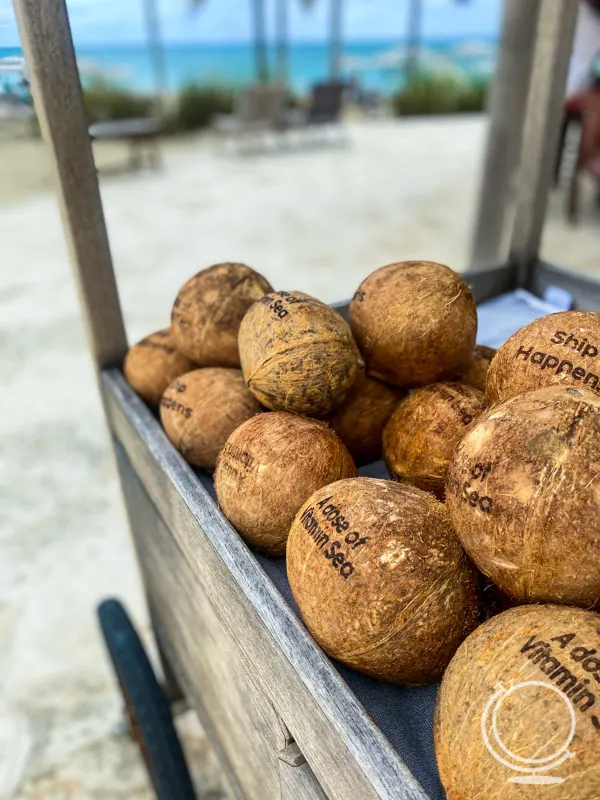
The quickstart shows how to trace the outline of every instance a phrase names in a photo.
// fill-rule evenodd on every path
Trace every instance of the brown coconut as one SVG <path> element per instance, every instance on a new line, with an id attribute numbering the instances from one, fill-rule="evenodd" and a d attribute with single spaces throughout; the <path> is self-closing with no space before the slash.
<path id="1" fill-rule="evenodd" d="M 449 470 L 446 488 L 446 503 L 456 531 L 467 552 L 480 569 L 502 590 L 520 602 L 556 602 L 590 607 L 600 601 L 600 519 L 598 512 L 600 501 L 600 400 L 591 392 L 576 388 L 547 387 L 511 399 L 488 410 L 473 425 L 459 444 Z"/>
<path id="2" fill-rule="evenodd" d="M 287 572 L 290 586 L 305 623 L 315 640 L 330 656 L 359 671 L 385 681 L 409 685 L 427 684 L 437 679 L 463 639 L 477 623 L 477 576 L 453 533 L 445 507 L 432 496 L 408 485 L 368 477 L 340 481 L 315 492 L 298 512 L 288 537 Z"/>
<path id="3" fill-rule="evenodd" d="M 260 405 L 247 389 L 240 370 L 224 368 L 204 368 L 187 373 L 174 381 L 166 390 L 160 404 L 161 421 L 169 438 L 190 464 L 211 469 L 215 466 L 218 455 L 231 433 L 244 422 L 260 412 Z"/>
<path id="4" fill-rule="evenodd" d="M 446 671 L 438 694 L 434 725 L 435 752 L 441 780 L 449 800 L 545 800 L 597 800 L 600 794 L 600 616 L 592 611 L 549 605 L 517 607 L 492 618 L 470 635 L 459 648 Z"/>
<path id="5" fill-rule="evenodd" d="M 202 270 L 187 281 L 180 290 L 174 304 L 172 314 L 172 330 L 177 349 L 202 366 L 240 367 L 237 339 L 240 323 L 248 308 L 272 289 L 267 280 L 245 264 L 235 263 L 222 263 Z"/>
<path id="6" fill-rule="evenodd" d="M 273 410 L 285 410 L 312 416 L 326 415 L 342 402 L 356 378 L 358 370 L 358 358 L 349 327 L 339 314 L 325 304 L 304 293 L 283 291 L 267 295 L 259 302 L 255 303 L 245 316 L 240 327 L 239 346 L 242 368 L 248 387 L 263 405 Z"/>
<path id="7" fill-rule="evenodd" d="M 448 267 L 434 262 L 410 261 L 391 264 L 375 271 L 362 282 L 350 305 L 350 325 L 366 363 L 368 373 L 374 377 L 399 386 L 414 387 L 452 378 L 465 370 L 471 358 L 477 330 L 477 318 L 475 304 L 469 288 L 459 275 Z"/>
<path id="8" fill-rule="evenodd" d="M 286 412 L 264 413 L 250 420 L 238 428 L 229 438 L 219 457 L 215 474 L 215 489 L 220 507 L 225 515 L 247 542 L 257 549 L 273 556 L 284 554 L 290 526 L 299 508 L 312 493 L 321 487 L 339 479 L 356 476 L 356 468 L 348 451 L 336 435 L 323 423 Z"/>
<path id="9" fill-rule="evenodd" d="M 489 366 L 493 358 L 497 351 L 494 348 L 482 345 L 476 345 L 473 351 L 472 357 L 467 368 L 456 380 L 468 384 L 485 393 L 486 385 L 486 379 Z"/>
<path id="10" fill-rule="evenodd" d="M 125 378 L 133 389 L 149 404 L 153 406 L 158 406 L 161 398 L 168 385 L 179 376 L 195 368 L 195 364 L 185 356 L 176 350 L 171 332 L 168 328 L 149 335 L 133 346 L 128 351 L 124 363 L 124 370 Z"/>
<path id="11" fill-rule="evenodd" d="M 345 399 L 326 419 L 328 423 L 344 443 L 358 465 L 367 464 L 382 458 L 382 434 L 388 420 L 399 402 L 406 394 L 403 390 L 387 385 L 367 376 L 361 369 L 357 378 Z"/>
<path id="12" fill-rule="evenodd" d="M 580 311 L 567 311 L 553 314 L 535 320 L 518 331 L 502 345 L 493 359 L 488 372 L 486 390 L 490 405 L 529 391 L 549 385 L 582 387 L 600 394 L 600 313 Z"/>
<path id="13" fill-rule="evenodd" d="M 383 451 L 386 464 L 392 478 L 410 483 L 443 499 L 448 468 L 456 447 L 470 425 L 486 408 L 485 395 L 474 387 L 458 383 L 436 383 L 416 390 L 398 405 L 386 426 L 383 435 Z"/>

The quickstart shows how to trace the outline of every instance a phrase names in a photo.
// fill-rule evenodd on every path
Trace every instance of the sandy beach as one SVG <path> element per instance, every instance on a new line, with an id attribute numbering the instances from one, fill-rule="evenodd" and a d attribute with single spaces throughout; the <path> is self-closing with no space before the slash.
<path id="1" fill-rule="evenodd" d="M 148 639 L 148 622 L 81 321 L 47 155 L 40 140 L 0 138 L 0 232 L 2 269 L 0 347 L 6 381 L 0 427 L 2 441 L 0 609 L 0 796 L 32 800 L 148 799 L 152 796 L 136 750 L 122 730 L 120 702 L 96 628 L 94 605 L 105 596 L 120 596 Z M 123 171 L 128 152 L 121 144 L 97 150 L 106 218 L 130 341 L 168 324 L 172 301 L 180 285 L 197 270 L 224 259 L 248 262 L 280 289 L 301 289 L 330 302 L 348 298 L 365 275 L 387 262 L 415 258 L 438 260 L 460 270 L 467 269 L 486 129 L 484 117 L 370 121 L 348 125 L 344 146 L 280 149 L 247 157 L 226 154 L 204 135 L 165 143 L 161 170 Z M 576 228 L 565 223 L 563 191 L 551 197 L 543 253 L 549 260 L 589 273 L 600 273 L 600 218 L 588 192 L 582 202 L 582 220 Z M 185 739 L 207 798 L 227 796 L 219 770 L 199 727 L 184 719 Z"/>

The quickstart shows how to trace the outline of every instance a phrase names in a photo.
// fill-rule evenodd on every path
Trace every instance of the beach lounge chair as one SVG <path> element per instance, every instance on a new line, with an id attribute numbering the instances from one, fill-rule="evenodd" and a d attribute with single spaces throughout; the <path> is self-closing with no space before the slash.
<path id="1" fill-rule="evenodd" d="M 213 121 L 213 130 L 225 137 L 224 141 L 234 141 L 238 142 L 251 138 L 261 140 L 268 134 L 281 132 L 284 128 L 284 114 L 285 90 L 283 86 L 276 84 L 250 86 L 241 93 L 235 113 L 227 115 L 217 115 Z"/>
<path id="2" fill-rule="evenodd" d="M 316 84 L 312 88 L 308 108 L 290 111 L 286 118 L 286 128 L 294 130 L 303 130 L 311 134 L 315 131 L 329 132 L 340 128 L 344 92 L 347 84 L 340 82 L 325 82 Z"/>
<path id="3" fill-rule="evenodd" d="M 130 145 L 130 165 L 134 170 L 142 167 L 144 147 L 147 149 L 149 161 L 153 166 L 158 166 L 160 162 L 160 157 L 158 141 L 164 127 L 159 119 L 147 117 L 149 118 L 134 118 L 93 123 L 89 128 L 89 135 L 93 141 L 126 140 Z"/>

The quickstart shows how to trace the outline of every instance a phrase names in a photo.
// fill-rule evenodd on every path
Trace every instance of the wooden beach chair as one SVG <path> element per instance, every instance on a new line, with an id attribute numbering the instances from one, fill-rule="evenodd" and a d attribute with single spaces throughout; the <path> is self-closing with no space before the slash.
<path id="1" fill-rule="evenodd" d="M 281 132 L 284 127 L 283 111 L 285 99 L 285 88 L 278 84 L 250 86 L 241 93 L 235 113 L 226 115 L 217 115 L 213 122 L 213 130 L 224 137 L 224 143 L 239 143 L 250 140 L 262 142 L 268 134 Z"/>
<path id="2" fill-rule="evenodd" d="M 163 124 L 156 118 L 132 118 L 126 119 L 93 123 L 89 128 L 90 138 L 94 141 L 106 141 L 123 140 L 128 142 L 130 147 L 130 165 L 132 169 L 139 169 L 143 163 L 144 147 L 148 154 L 149 163 L 156 167 L 160 164 L 159 137 L 163 130 Z"/>
<path id="3" fill-rule="evenodd" d="M 312 137 L 314 131 L 324 132 L 328 135 L 333 131 L 341 131 L 341 115 L 343 107 L 343 97 L 346 86 L 343 82 L 334 81 L 315 84 L 312 88 L 308 107 L 303 110 L 295 110 L 289 113 L 286 118 L 286 128 L 294 130 L 305 131 Z"/>

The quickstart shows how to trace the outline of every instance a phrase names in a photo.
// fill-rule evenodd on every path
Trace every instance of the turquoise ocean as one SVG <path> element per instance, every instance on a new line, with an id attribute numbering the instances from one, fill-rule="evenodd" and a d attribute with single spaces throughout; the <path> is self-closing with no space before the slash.
<path id="1" fill-rule="evenodd" d="M 164 48 L 168 89 L 174 91 L 189 83 L 212 84 L 235 87 L 251 82 L 255 77 L 252 44 L 198 44 L 168 44 Z M 128 46 L 84 46 L 76 50 L 83 81 L 87 82 L 102 76 L 111 82 L 139 92 L 148 93 L 153 91 L 152 67 L 147 48 L 136 44 Z M 394 41 L 375 42 L 345 42 L 343 75 L 357 77 L 363 86 L 389 95 L 402 84 L 404 50 L 402 42 Z M 462 76 L 485 77 L 491 74 L 495 61 L 496 41 L 489 39 L 468 40 L 453 39 L 424 42 L 422 50 L 422 64 L 426 69 Z M 289 73 L 291 86 L 297 93 L 306 93 L 312 84 L 328 76 L 328 48 L 326 43 L 291 43 L 289 50 Z M 20 54 L 19 48 L 0 48 L 0 58 Z M 275 59 L 272 51 L 269 58 L 274 69 Z M 10 82 L 10 76 L 2 75 L 2 81 Z"/>

